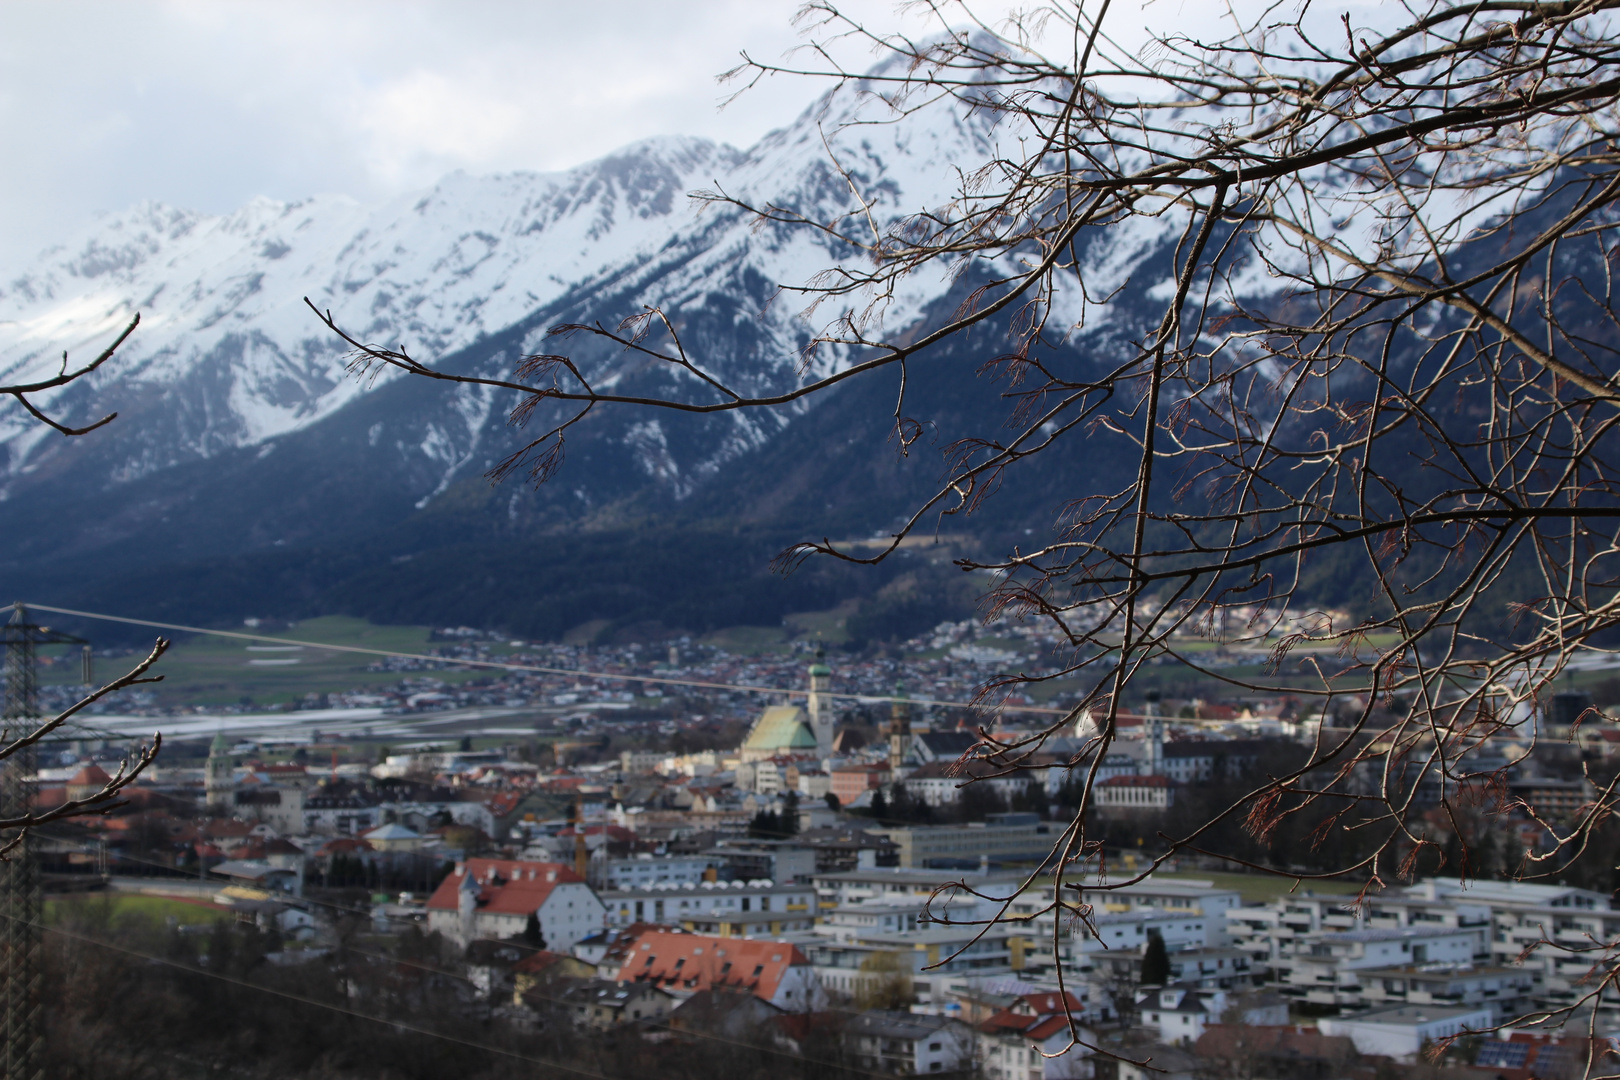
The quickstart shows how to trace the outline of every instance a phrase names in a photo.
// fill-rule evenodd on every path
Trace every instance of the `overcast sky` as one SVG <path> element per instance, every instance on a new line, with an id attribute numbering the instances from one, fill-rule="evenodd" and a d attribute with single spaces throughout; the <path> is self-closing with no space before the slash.
<path id="1" fill-rule="evenodd" d="M 772 78 L 720 112 L 715 75 L 735 64 L 740 50 L 772 60 L 802 41 L 791 22 L 801 0 L 571 0 L 326 2 L 5 0 L 0 5 L 0 130 L 7 165 L 0 173 L 0 279 L 83 226 L 93 215 L 148 199 L 211 212 L 229 211 L 257 194 L 288 200 L 319 192 L 340 192 L 369 200 L 429 184 L 450 170 L 561 169 L 647 136 L 685 132 L 745 145 L 790 119 L 825 87 L 807 79 Z M 1130 22 L 1176 20 L 1194 0 L 1130 0 Z M 904 26 L 892 0 L 855 0 L 848 7 L 878 26 Z M 975 7 L 994 16 L 1016 5 L 1006 0 L 986 0 Z"/>

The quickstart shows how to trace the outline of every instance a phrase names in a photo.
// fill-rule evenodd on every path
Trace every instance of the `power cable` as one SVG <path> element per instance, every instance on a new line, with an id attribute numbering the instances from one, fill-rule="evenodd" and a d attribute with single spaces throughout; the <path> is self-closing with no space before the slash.
<path id="1" fill-rule="evenodd" d="M 736 684 L 660 676 L 636 675 L 493 661 L 464 659 L 354 646 L 330 644 L 275 636 L 212 629 L 27 603 L 30 609 L 76 617 L 135 625 L 157 629 L 336 651 L 519 672 L 584 677 L 696 688 L 806 697 L 811 692 L 801 688 L 787 689 L 747 684 Z M 989 705 L 924 698 L 827 692 L 826 697 L 867 703 L 892 702 L 965 709 L 1000 709 L 1066 717 L 1071 710 L 1029 705 Z"/>
<path id="2" fill-rule="evenodd" d="M 237 979 L 85 935 L 40 923 L 42 930 L 144 959 L 153 960 L 196 974 L 222 979 L 230 983 L 385 1024 L 406 1028 L 418 1033 L 542 1064 L 548 1064 L 604 1080 L 615 1080 L 603 1074 L 526 1056 L 393 1020 L 362 1013 L 311 998 Z M 838 1063 L 815 1059 L 768 1046 L 731 1039 L 713 1033 L 671 1028 L 666 1020 L 650 1026 L 684 1036 L 791 1058 L 880 1080 L 890 1080 L 890 1075 Z M 339 951 L 441 975 L 462 982 L 472 982 L 466 975 L 433 965 L 342 944 Z M 565 1005 L 572 1004 L 564 999 L 530 992 L 523 996 L 555 1004 Z M 863 1015 L 852 1010 L 829 1008 L 817 1011 L 853 1016 Z M 352 913 L 357 910 L 303 898 L 310 902 Z"/>
<path id="3" fill-rule="evenodd" d="M 760 1050 L 779 1056 L 785 1056 L 884 1080 L 888 1075 L 829 1062 L 806 1058 L 801 1055 L 731 1039 L 711 1033 L 695 1031 L 681 1031 L 680 1034 L 730 1045 Z M 471 981 L 466 975 L 435 965 L 343 944 L 338 947 L 343 951 L 370 958 L 413 968 L 465 982 Z M 338 913 L 368 917 L 372 914 L 367 910 L 305 896 L 298 898 L 301 902 L 330 909 Z M 169 869 L 166 864 L 120 853 L 118 860 Z M 569 1004 L 564 999 L 530 992 L 524 995 L 555 1004 Z M 819 1012 L 830 1012 L 848 1016 L 860 1016 L 861 1012 L 829 1006 Z M 67 838 L 42 835 L 64 842 Z M 666 1030 L 675 1031 L 665 1025 Z"/>
<path id="4" fill-rule="evenodd" d="M 558 1069 L 597 1080 L 622 1080 L 599 1071 L 530 1055 L 436 1031 L 399 1019 L 380 1017 L 297 993 L 266 986 L 220 973 L 194 967 L 172 959 L 61 928 L 35 923 L 43 931 L 147 961 L 315 1007 L 322 1008 L 356 1018 L 526 1062 Z"/>

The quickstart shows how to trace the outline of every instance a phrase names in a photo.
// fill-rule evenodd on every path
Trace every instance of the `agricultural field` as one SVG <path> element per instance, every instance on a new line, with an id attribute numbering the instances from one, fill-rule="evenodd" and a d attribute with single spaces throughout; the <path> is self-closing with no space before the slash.
<path id="1" fill-rule="evenodd" d="M 247 640 L 198 635 L 180 635 L 153 672 L 165 678 L 152 687 L 160 706 L 252 705 L 262 707 L 290 704 L 308 695 L 353 690 L 396 683 L 408 672 L 366 670 L 379 657 L 319 647 L 327 645 L 421 653 L 430 648 L 429 628 L 420 626 L 378 626 L 359 619 L 331 616 L 299 622 L 284 629 L 262 632 L 268 640 Z M 42 650 L 41 683 L 78 684 L 81 670 L 76 653 Z M 135 659 L 125 656 L 97 660 L 97 678 L 106 679 Z M 480 678 L 479 672 L 439 670 L 423 673 L 452 684 Z"/>

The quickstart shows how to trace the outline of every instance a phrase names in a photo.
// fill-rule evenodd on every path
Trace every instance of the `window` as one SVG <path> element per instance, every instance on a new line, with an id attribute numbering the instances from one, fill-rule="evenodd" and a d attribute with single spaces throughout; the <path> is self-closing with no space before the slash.
<path id="1" fill-rule="evenodd" d="M 940 1051 L 942 1043 L 938 1042 L 933 1042 L 928 1045 L 928 1049 L 931 1051 Z"/>
<path id="2" fill-rule="evenodd" d="M 938 1061 L 930 1063 L 930 1071 L 935 1072 L 942 1071 L 942 1063 Z"/>

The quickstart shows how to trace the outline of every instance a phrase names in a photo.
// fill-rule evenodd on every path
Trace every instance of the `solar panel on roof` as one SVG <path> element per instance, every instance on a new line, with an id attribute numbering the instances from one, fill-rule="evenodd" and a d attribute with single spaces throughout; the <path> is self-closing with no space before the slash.
<path id="1" fill-rule="evenodd" d="M 1519 1043 L 1495 1040 L 1483 1042 L 1476 1060 L 1476 1065 L 1482 1067 L 1513 1068 L 1523 1067 L 1530 1047 L 1528 1043 Z"/>
<path id="2" fill-rule="evenodd" d="M 1536 1057 L 1532 1070 L 1533 1074 L 1541 1080 L 1561 1080 L 1572 1073 L 1573 1057 L 1568 1047 L 1552 1045 L 1542 1047 Z"/>

